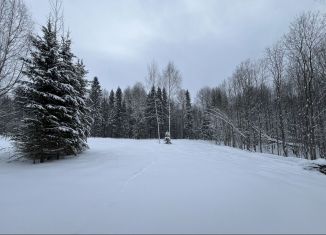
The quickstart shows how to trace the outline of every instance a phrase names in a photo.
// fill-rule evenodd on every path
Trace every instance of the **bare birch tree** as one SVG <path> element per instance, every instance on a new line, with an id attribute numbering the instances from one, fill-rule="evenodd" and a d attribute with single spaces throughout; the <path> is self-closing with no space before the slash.
<path id="1" fill-rule="evenodd" d="M 169 62 L 166 68 L 163 72 L 162 81 L 167 92 L 168 98 L 168 127 L 169 127 L 168 131 L 171 135 L 171 104 L 172 100 L 175 96 L 180 88 L 182 78 L 180 73 L 176 67 L 173 62 Z"/>

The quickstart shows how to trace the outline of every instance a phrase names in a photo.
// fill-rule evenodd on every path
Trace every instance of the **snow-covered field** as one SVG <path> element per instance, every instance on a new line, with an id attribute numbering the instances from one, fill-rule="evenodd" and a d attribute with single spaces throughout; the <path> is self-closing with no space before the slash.
<path id="1" fill-rule="evenodd" d="M 7 163 L 8 150 L 0 150 L 0 233 L 326 233 L 326 176 L 316 172 L 303 170 L 308 161 L 291 158 L 286 159 L 264 154 L 256 154 L 199 141 L 178 140 L 172 145 L 159 145 L 155 140 L 141 140 L 89 139 L 91 150 L 76 158 L 35 165 L 22 162 Z M 1 139 L 0 146 L 7 147 L 9 142 Z"/>

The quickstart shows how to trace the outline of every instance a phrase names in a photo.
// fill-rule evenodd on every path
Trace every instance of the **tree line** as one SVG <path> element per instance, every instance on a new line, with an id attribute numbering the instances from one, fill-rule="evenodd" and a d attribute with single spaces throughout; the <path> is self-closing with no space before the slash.
<path id="1" fill-rule="evenodd" d="M 173 138 L 195 138 L 192 129 L 193 122 L 192 107 L 189 90 L 180 90 L 181 77 L 180 73 L 172 61 L 163 69 L 162 76 L 158 71 L 157 65 L 153 63 L 148 67 L 147 90 L 145 85 L 139 82 L 123 91 L 119 88 L 109 91 L 101 88 L 98 78 L 96 76 L 91 83 L 90 94 L 90 106 L 92 113 L 93 124 L 91 128 L 91 136 L 96 137 L 127 138 L 142 139 L 151 138 L 163 139 L 167 132 L 171 134 Z"/>
<path id="2" fill-rule="evenodd" d="M 237 66 L 232 76 L 216 89 L 202 89 L 199 93 L 201 103 L 200 107 L 204 113 L 203 122 L 207 122 L 207 136 L 225 144 L 231 146 L 254 151 L 267 152 L 285 156 L 298 156 L 313 160 L 319 157 L 326 158 L 326 152 L 326 69 L 326 17 L 318 13 L 308 12 L 297 17 L 290 26 L 289 31 L 276 43 L 266 50 L 265 56 L 257 61 L 247 60 Z"/>
<path id="3" fill-rule="evenodd" d="M 249 59 L 238 65 L 230 78 L 226 80 L 219 87 L 213 88 L 206 87 L 201 89 L 196 96 L 195 102 L 191 102 L 189 91 L 180 89 L 181 76 L 174 64 L 170 62 L 160 75 L 155 64 L 150 65 L 148 71 L 149 88 L 147 92 L 143 85 L 138 83 L 134 87 L 126 89 L 123 93 L 118 89 L 115 96 L 113 90 L 108 97 L 108 91 L 104 92 L 103 99 L 98 101 L 97 108 L 98 128 L 95 136 L 129 138 L 161 138 L 166 131 L 170 131 L 173 138 L 183 138 L 212 140 L 217 143 L 252 151 L 266 152 L 286 156 L 297 156 L 313 160 L 319 157 L 326 158 L 326 17 L 318 13 L 308 12 L 297 17 L 290 26 L 288 32 L 277 42 L 271 47 L 266 49 L 264 57 L 254 61 Z M 104 129 L 121 130 L 123 134 L 115 134 Z"/>
<path id="4" fill-rule="evenodd" d="M 87 149 L 87 137 L 150 139 L 156 138 L 160 141 L 168 133 L 175 139 L 202 139 L 229 146 L 253 151 L 266 152 L 286 156 L 296 156 L 314 160 L 319 157 L 326 158 L 326 17 L 320 13 L 308 12 L 297 17 L 290 26 L 288 32 L 277 42 L 266 50 L 263 57 L 255 60 L 249 59 L 239 64 L 230 78 L 225 80 L 220 86 L 212 88 L 208 87 L 200 89 L 193 99 L 189 91 L 181 88 L 182 76 L 175 63 L 169 62 L 161 71 L 155 61 L 149 65 L 146 81 L 124 89 L 119 88 L 109 91 L 101 87 L 100 80 L 96 77 L 91 81 L 86 80 L 87 71 L 82 61 L 75 56 L 71 49 L 71 37 L 61 30 L 60 5 L 54 5 L 53 13 L 39 35 L 33 34 L 31 19 L 22 0 L 5 0 L 0 2 L 0 10 L 3 14 L 0 18 L 0 134 L 10 136 L 16 143 L 18 152 L 23 156 L 42 162 L 46 160 L 79 153 Z"/>

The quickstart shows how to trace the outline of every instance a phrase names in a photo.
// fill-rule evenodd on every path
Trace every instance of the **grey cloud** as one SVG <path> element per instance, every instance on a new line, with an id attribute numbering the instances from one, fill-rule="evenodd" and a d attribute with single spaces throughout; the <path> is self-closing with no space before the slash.
<path id="1" fill-rule="evenodd" d="M 105 88 L 114 89 L 119 85 L 123 88 L 136 82 L 145 80 L 147 64 L 154 58 L 162 67 L 170 60 L 175 61 L 183 76 L 183 86 L 195 93 L 199 88 L 207 85 L 216 86 L 232 74 L 234 67 L 243 60 L 247 58 L 257 58 L 262 55 L 264 49 L 280 38 L 286 32 L 291 21 L 299 14 L 306 10 L 319 10 L 325 13 L 325 4 L 312 0 L 177 0 L 167 0 L 163 1 L 147 0 L 64 0 L 65 16 L 65 26 L 71 30 L 76 54 L 84 60 L 89 71 L 89 78 L 97 75 Z M 44 24 L 49 8 L 46 0 L 25 0 L 38 24 Z"/>

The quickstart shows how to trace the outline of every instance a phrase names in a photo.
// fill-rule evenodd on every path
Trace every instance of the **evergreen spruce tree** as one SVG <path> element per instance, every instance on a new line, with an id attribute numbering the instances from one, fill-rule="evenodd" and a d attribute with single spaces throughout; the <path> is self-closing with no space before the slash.
<path id="1" fill-rule="evenodd" d="M 163 119 L 164 121 L 163 116 L 164 115 L 163 108 L 163 96 L 162 91 L 160 87 L 159 86 L 156 93 L 157 105 L 158 114 L 160 126 L 160 132 L 161 138 L 164 137 L 165 131 L 167 130 L 164 130 L 164 124 Z"/>
<path id="2" fill-rule="evenodd" d="M 26 66 L 24 73 L 28 79 L 21 82 L 21 86 L 16 91 L 16 98 L 17 104 L 22 113 L 23 119 L 20 126 L 14 136 L 14 140 L 16 140 L 17 148 L 23 156 L 42 162 L 49 159 L 81 152 L 85 147 L 82 136 L 80 136 L 78 121 L 80 117 L 78 110 L 78 85 L 77 70 L 72 61 L 73 55 L 70 50 L 70 42 L 69 38 L 63 40 L 61 46 L 57 39 L 57 33 L 52 23 L 49 19 L 47 26 L 42 27 L 43 36 L 31 36 L 31 43 L 32 45 L 30 57 L 25 59 Z"/>
<path id="3" fill-rule="evenodd" d="M 121 113 L 122 121 L 122 126 L 121 133 L 122 131 L 121 137 L 124 138 L 128 138 L 129 136 L 130 129 L 129 122 L 129 118 L 128 118 L 126 102 L 127 101 L 123 100 L 122 105 Z"/>
<path id="4" fill-rule="evenodd" d="M 189 91 L 187 90 L 185 94 L 186 98 L 185 114 L 184 121 L 184 138 L 188 138 L 189 139 L 193 138 L 193 116 L 191 102 Z"/>
<path id="5" fill-rule="evenodd" d="M 82 60 L 78 60 L 76 64 L 75 63 L 76 72 L 76 76 L 78 81 L 78 85 L 76 88 L 78 92 L 78 96 L 77 103 L 78 101 L 79 122 L 78 120 L 80 136 L 81 143 L 80 141 L 81 148 L 85 148 L 84 149 L 88 148 L 87 142 L 87 138 L 90 136 L 91 126 L 93 121 L 91 117 L 91 111 L 87 104 L 89 101 L 87 86 L 88 82 L 85 78 L 87 72 L 84 65 Z"/>
<path id="6" fill-rule="evenodd" d="M 14 100 L 10 97 L 6 95 L 6 96 L 0 98 L 0 135 L 5 136 L 11 136 L 13 131 L 13 130 L 17 124 L 18 123 L 16 119 L 18 112 L 16 115 L 15 109 L 15 105 Z"/>
<path id="7" fill-rule="evenodd" d="M 66 128 L 65 140 L 69 141 L 66 147 L 71 149 L 67 152 L 71 154 L 76 154 L 83 151 L 83 139 L 80 139 L 81 129 L 81 115 L 79 111 L 79 107 L 80 103 L 78 102 L 79 96 L 78 88 L 79 86 L 79 81 L 77 77 L 77 69 L 73 61 L 74 56 L 71 50 L 71 41 L 68 34 L 67 37 L 62 39 L 61 46 L 59 52 L 60 59 L 59 62 L 60 79 L 62 84 L 61 87 L 64 95 L 62 97 L 65 101 L 66 114 L 63 118 L 64 123 L 64 127 Z"/>
<path id="8" fill-rule="evenodd" d="M 112 137 L 111 138 L 115 135 L 113 135 L 114 128 L 115 108 L 115 94 L 113 90 L 111 90 L 109 97 L 108 106 L 109 110 L 108 125 L 108 137 Z"/>
<path id="9" fill-rule="evenodd" d="M 147 97 L 146 104 L 146 108 L 145 113 L 147 125 L 148 135 L 149 138 L 156 138 L 157 134 L 157 124 L 156 115 L 155 104 L 156 94 L 155 87 L 153 86 Z"/>
<path id="10" fill-rule="evenodd" d="M 92 82 L 90 93 L 90 99 L 91 105 L 90 105 L 93 122 L 91 129 L 91 136 L 94 137 L 101 137 L 102 131 L 101 132 L 102 126 L 102 117 L 101 113 L 102 95 L 101 87 L 100 85 L 97 77 L 94 77 L 94 78 Z"/>
<path id="11" fill-rule="evenodd" d="M 127 106 L 127 114 L 128 128 L 129 126 L 128 131 L 128 138 L 134 138 L 134 130 L 135 122 L 133 110 L 131 106 Z"/>
<path id="12" fill-rule="evenodd" d="M 101 117 L 102 123 L 101 129 L 102 129 L 101 133 L 101 137 L 108 137 L 109 135 L 109 118 L 110 114 L 109 101 L 109 97 L 108 97 L 104 95 L 102 101 L 101 107 L 101 111 L 102 119 Z"/>
<path id="13" fill-rule="evenodd" d="M 114 123 L 113 137 L 117 138 L 121 138 L 123 135 L 123 125 L 122 114 L 123 110 L 122 103 L 122 91 L 119 86 L 116 92 L 115 97 L 115 111 L 113 123 Z"/>
<path id="14" fill-rule="evenodd" d="M 167 93 L 165 88 L 163 88 L 162 93 L 162 115 L 161 120 L 162 118 L 162 127 L 164 131 L 163 132 L 163 133 L 167 132 L 169 127 L 168 122 L 168 102 Z"/>

